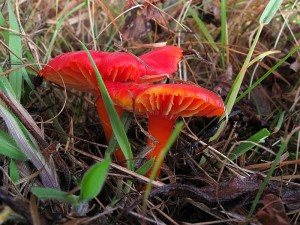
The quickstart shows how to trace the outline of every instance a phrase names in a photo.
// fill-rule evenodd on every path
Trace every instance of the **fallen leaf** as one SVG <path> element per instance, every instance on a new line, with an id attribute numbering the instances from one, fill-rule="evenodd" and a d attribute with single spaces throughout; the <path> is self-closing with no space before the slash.
<path id="1" fill-rule="evenodd" d="M 298 61 L 293 62 L 290 66 L 290 70 L 291 69 L 296 72 L 298 72 L 300 69 L 300 62 Z"/>
<path id="2" fill-rule="evenodd" d="M 125 23 L 122 29 L 121 30 L 124 39 L 128 41 L 135 41 L 139 40 L 149 34 L 149 32 L 152 32 L 151 22 L 147 21 L 146 17 L 142 14 L 141 15 L 140 11 L 137 9 L 134 10 L 133 9 L 130 16 L 126 18 Z"/>
<path id="3" fill-rule="evenodd" d="M 264 225 L 287 225 L 289 224 L 288 220 L 289 220 L 287 215 L 286 214 L 285 209 L 283 203 L 280 198 L 272 194 L 268 194 L 264 196 L 263 201 L 264 207 L 257 213 L 257 217 L 258 221 L 262 223 Z"/>
<path id="4" fill-rule="evenodd" d="M 253 90 L 251 94 L 251 99 L 256 107 L 257 109 L 257 113 L 260 115 L 270 115 L 272 111 L 271 106 L 270 97 L 267 96 L 269 95 L 267 92 L 262 85 L 258 86 L 254 89 Z"/>

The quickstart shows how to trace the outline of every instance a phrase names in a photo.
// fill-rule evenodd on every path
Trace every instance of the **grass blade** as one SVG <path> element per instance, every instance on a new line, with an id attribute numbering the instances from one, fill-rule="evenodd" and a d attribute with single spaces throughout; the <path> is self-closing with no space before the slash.
<path id="1" fill-rule="evenodd" d="M 81 182 L 80 202 L 81 201 L 83 201 L 90 200 L 97 196 L 102 189 L 103 186 L 105 182 L 111 161 L 110 157 L 108 157 L 102 161 L 95 164 L 85 173 Z"/>
<path id="2" fill-rule="evenodd" d="M 272 175 L 276 168 L 276 167 L 280 161 L 280 159 L 285 150 L 286 149 L 290 139 L 294 133 L 298 132 L 300 129 L 300 127 L 298 127 L 294 129 L 285 139 L 281 140 L 281 145 L 277 154 L 266 176 L 263 182 L 260 187 L 258 192 L 254 200 L 250 210 L 247 216 L 247 224 L 249 223 L 249 219 L 252 218 L 253 214 L 257 204 L 258 204 L 259 200 L 263 194 L 264 191 Z"/>
<path id="3" fill-rule="evenodd" d="M 31 192 L 35 195 L 40 199 L 51 200 L 56 200 L 68 203 L 73 205 L 77 203 L 78 203 L 78 196 L 73 195 L 66 192 L 49 188 L 45 188 L 35 187 L 31 189 Z"/>
<path id="4" fill-rule="evenodd" d="M 23 62 L 19 59 L 22 58 L 22 47 L 21 38 L 19 34 L 20 32 L 19 26 L 16 18 L 10 1 L 7 1 L 7 3 L 9 14 L 9 22 L 11 31 L 9 33 L 9 40 L 10 58 L 11 68 L 13 69 L 19 67 L 19 65 Z M 19 69 L 11 73 L 9 77 L 9 80 L 14 91 L 15 95 L 18 100 L 20 100 L 21 96 L 22 89 L 23 75 L 21 74 L 25 74 L 27 73 L 24 67 Z"/>
<path id="5" fill-rule="evenodd" d="M 131 123 L 132 119 L 132 114 L 126 111 L 125 110 L 122 114 L 122 118 L 121 119 L 125 132 L 127 132 Z M 118 143 L 116 139 L 114 134 L 113 134 L 110 140 L 107 148 L 105 152 L 105 154 L 109 155 L 113 154 L 118 146 Z"/>
<path id="6" fill-rule="evenodd" d="M 8 129 L 10 134 L 13 138 L 19 147 L 26 156 L 38 170 L 42 169 L 40 174 L 43 184 L 47 187 L 56 188 L 54 189 L 59 189 L 59 186 L 56 175 L 56 171 L 52 168 L 50 164 L 46 162 L 46 161 L 39 149 L 33 138 L 20 121 L 0 102 L 0 117 L 2 117 Z"/>
<path id="7" fill-rule="evenodd" d="M 214 40 L 210 33 L 206 27 L 204 23 L 198 16 L 195 10 L 191 7 L 189 8 L 189 12 L 197 24 L 199 28 L 200 29 L 207 40 L 211 45 L 216 52 L 219 52 L 219 50 L 215 42 L 214 41 Z"/>
<path id="8" fill-rule="evenodd" d="M 235 103 L 239 102 L 242 98 L 243 98 L 257 86 L 271 74 L 280 66 L 288 59 L 297 52 L 300 48 L 300 46 L 297 46 L 287 55 L 283 58 L 277 63 L 269 70 L 260 78 L 245 91 L 236 99 Z"/>
<path id="9" fill-rule="evenodd" d="M 267 24 L 271 21 L 281 5 L 283 1 L 284 0 L 270 0 L 262 14 L 259 20 L 260 23 L 263 24 Z"/>
<path id="10" fill-rule="evenodd" d="M 58 34 L 62 27 L 64 21 L 73 13 L 79 10 L 86 5 L 86 1 L 83 2 L 75 6 L 74 8 L 67 12 L 61 14 L 65 16 L 60 17 L 57 23 L 56 24 L 55 30 L 50 42 L 49 47 L 48 45 L 48 50 L 45 55 L 43 60 L 44 64 L 48 59 L 50 55 L 51 51 L 52 48 L 54 44 Z"/>
<path id="11" fill-rule="evenodd" d="M 85 45 L 81 43 L 83 48 L 86 52 L 92 64 L 95 71 L 98 83 L 102 98 L 109 116 L 113 131 L 114 134 L 119 144 L 119 145 L 123 152 L 127 161 L 128 169 L 132 170 L 133 172 L 134 168 L 133 161 L 133 156 L 129 142 L 125 131 L 121 121 L 114 107 L 114 105 L 109 95 L 98 69 L 89 52 Z"/>
<path id="12" fill-rule="evenodd" d="M 20 178 L 20 174 L 18 170 L 17 165 L 15 161 L 11 159 L 10 161 L 9 170 L 9 174 L 11 175 L 9 175 L 13 182 L 15 182 L 19 180 Z M 21 185 L 17 185 L 19 189 L 19 187 Z"/>
<path id="13" fill-rule="evenodd" d="M 22 151 L 17 145 L 13 138 L 9 135 L 4 132 L 5 131 L 0 130 L 0 154 L 4 155 L 12 159 L 19 160 L 26 160 L 28 159 L 24 153 Z"/>
<path id="14" fill-rule="evenodd" d="M 172 146 L 175 141 L 176 141 L 178 136 L 182 129 L 184 125 L 185 124 L 181 121 L 182 122 L 177 123 L 166 145 L 161 152 L 158 158 L 157 158 L 150 176 L 150 182 L 147 184 L 143 200 L 143 205 L 145 210 L 145 208 L 147 199 L 149 197 L 152 186 L 152 181 L 154 180 L 160 165 L 161 165 L 167 153 Z"/>
<path id="15" fill-rule="evenodd" d="M 260 34 L 261 33 L 263 28 L 263 24 L 260 24 L 254 40 L 250 48 L 246 58 L 241 69 L 236 78 L 227 96 L 226 101 L 226 109 L 225 113 L 221 116 L 220 121 L 225 118 L 227 114 L 230 114 L 235 103 L 237 96 L 238 93 L 242 84 L 245 74 L 246 71 L 249 66 L 250 61 L 259 38 Z M 225 121 L 220 124 L 219 128 L 213 137 L 210 138 L 210 141 L 214 140 L 220 135 L 223 130 L 225 126 L 226 122 Z"/>
<path id="16" fill-rule="evenodd" d="M 153 165 L 154 163 L 154 158 L 152 158 L 149 160 L 137 169 L 136 172 L 137 173 L 141 175 L 145 175 L 150 169 Z"/>
<path id="17" fill-rule="evenodd" d="M 227 21 L 226 10 L 227 6 L 226 3 L 227 1 L 225 0 L 221 0 L 221 43 L 222 47 L 221 56 L 223 68 L 225 67 L 225 55 L 227 47 Z"/>
<path id="18" fill-rule="evenodd" d="M 236 99 L 238 92 L 240 89 L 246 71 L 249 66 L 250 61 L 254 51 L 256 45 L 258 41 L 258 39 L 263 28 L 263 26 L 261 25 L 258 30 L 256 34 L 255 38 L 248 53 L 243 65 L 234 82 L 232 87 L 226 100 L 226 107 L 227 113 L 230 113 L 232 109 Z M 223 118 L 219 118 L 222 119 L 225 117 L 223 115 Z"/>
<path id="19" fill-rule="evenodd" d="M 265 128 L 262 129 L 250 137 L 243 143 L 235 147 L 228 158 L 231 160 L 233 160 L 240 156 L 244 154 L 253 147 L 256 145 L 253 143 L 260 143 L 264 141 L 270 134 L 270 132 Z"/>

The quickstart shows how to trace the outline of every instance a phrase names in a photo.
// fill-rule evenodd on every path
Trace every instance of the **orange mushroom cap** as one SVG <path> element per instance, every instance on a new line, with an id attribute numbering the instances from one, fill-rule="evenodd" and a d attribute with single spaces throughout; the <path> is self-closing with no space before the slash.
<path id="1" fill-rule="evenodd" d="M 178 63 L 182 57 L 182 51 L 180 48 L 173 46 L 165 46 L 153 50 L 139 57 L 138 57 L 126 52 L 116 52 L 116 53 L 96 51 L 91 50 L 90 53 L 104 81 L 114 81 L 123 82 L 138 81 L 142 77 L 146 75 L 155 75 L 166 74 L 170 75 L 175 72 L 176 72 Z M 90 61 L 85 51 L 79 51 L 77 52 L 64 53 L 56 57 L 47 64 L 43 69 L 39 71 L 39 75 L 55 83 L 81 91 L 92 91 L 98 88 L 97 82 L 94 70 Z"/>
<path id="2" fill-rule="evenodd" d="M 129 111 L 134 111 L 134 113 L 142 115 L 147 115 L 148 119 L 148 131 L 159 143 L 148 137 L 148 145 L 151 146 L 151 151 L 147 153 L 147 158 L 149 159 L 158 157 L 166 144 L 172 132 L 175 120 L 180 116 L 184 117 L 195 116 L 204 116 L 209 117 L 222 115 L 225 109 L 222 99 L 212 92 L 199 86 L 186 84 L 142 84 L 116 83 L 107 82 L 106 86 L 110 95 L 115 104 Z M 152 169 L 145 175 L 149 177 Z M 158 176 L 160 171 L 155 175 Z"/>
<path id="3" fill-rule="evenodd" d="M 61 54 L 50 61 L 43 69 L 38 72 L 40 76 L 42 76 L 46 79 L 57 84 L 71 88 L 81 91 L 89 92 L 95 90 L 95 73 L 91 63 L 85 51 L 79 51 L 66 53 Z M 96 64 L 100 62 L 103 58 L 112 53 L 96 51 L 91 50 L 90 53 L 94 60 Z"/>
<path id="4" fill-rule="evenodd" d="M 162 79 L 159 75 L 166 74 L 171 75 L 176 72 L 178 63 L 182 57 L 182 51 L 180 48 L 172 46 L 167 46 L 155 49 L 139 57 L 137 57 L 129 53 L 123 52 L 112 53 L 96 51 L 89 51 L 104 81 L 131 82 L 129 81 L 150 82 Z M 75 89 L 81 91 L 93 91 L 97 94 L 99 94 L 98 84 L 93 67 L 85 51 L 77 51 L 79 52 L 68 53 L 64 53 L 51 60 L 45 68 L 39 71 L 39 74 L 49 80 L 57 84 Z M 96 101 L 97 108 L 100 119 L 102 123 L 107 141 L 111 138 L 112 131 L 108 116 L 101 97 L 99 97 Z M 115 107 L 120 115 L 122 111 L 120 108 Z M 118 151 L 119 157 L 121 159 L 122 152 Z"/>
<path id="5" fill-rule="evenodd" d="M 144 63 L 145 68 L 145 72 L 140 76 L 142 77 L 145 75 L 162 74 L 166 74 L 171 75 L 177 71 L 179 61 L 180 61 L 183 55 L 183 51 L 179 47 L 173 46 L 167 46 L 163 47 L 157 48 L 149 52 L 144 54 L 139 57 Z"/>
<path id="6" fill-rule="evenodd" d="M 184 117 L 195 116 L 204 116 L 209 117 L 222 115 L 225 109 L 222 99 L 214 93 L 204 88 L 195 85 L 185 84 L 130 84 L 106 82 L 106 85 L 113 101 L 118 105 L 129 111 L 133 111 L 133 99 L 134 101 L 134 111 L 136 114 L 159 115 L 172 119 L 180 116 Z"/>
<path id="7" fill-rule="evenodd" d="M 171 75 L 178 70 L 178 64 L 182 57 L 182 49 L 174 46 L 166 46 L 157 48 L 149 52 L 138 57 L 126 52 L 121 52 L 113 53 L 106 57 L 101 61 L 96 64 L 102 76 L 103 80 L 107 81 L 124 82 L 135 82 L 139 81 L 143 77 L 149 75 L 159 75 L 164 74 Z"/>

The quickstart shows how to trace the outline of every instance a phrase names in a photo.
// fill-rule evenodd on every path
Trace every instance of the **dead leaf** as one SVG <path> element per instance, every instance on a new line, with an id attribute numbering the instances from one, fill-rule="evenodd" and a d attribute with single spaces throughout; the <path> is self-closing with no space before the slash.
<path id="1" fill-rule="evenodd" d="M 151 4 L 149 3 L 145 3 L 142 11 L 148 21 L 151 19 L 155 21 L 158 24 L 166 28 L 168 28 L 168 17 L 164 14 L 161 12 Z"/>
<path id="2" fill-rule="evenodd" d="M 298 72 L 300 69 L 300 62 L 298 61 L 293 62 L 290 66 L 290 70 L 291 69 L 296 72 Z"/>
<path id="3" fill-rule="evenodd" d="M 272 111 L 270 97 L 267 95 L 269 95 L 262 85 L 258 86 L 254 89 L 253 90 L 251 94 L 251 99 L 256 107 L 259 115 L 270 115 Z"/>
<path id="4" fill-rule="evenodd" d="M 126 18 L 125 23 L 121 31 L 123 35 L 123 38 L 128 41 L 135 41 L 140 40 L 152 31 L 151 23 L 148 21 L 144 15 L 140 13 L 140 10 L 136 9 L 134 11 L 133 9 L 130 16 Z"/>
<path id="5" fill-rule="evenodd" d="M 272 86 L 272 93 L 273 97 L 277 98 L 276 99 L 280 98 L 283 94 L 283 92 L 279 84 L 275 81 L 274 82 Z"/>
<path id="6" fill-rule="evenodd" d="M 272 194 L 268 194 L 264 196 L 263 201 L 264 207 L 257 213 L 257 217 L 258 221 L 262 223 L 264 225 L 287 225 L 289 224 L 289 220 L 287 215 L 286 214 L 285 209 L 283 203 L 280 198 Z"/>
<path id="7" fill-rule="evenodd" d="M 233 82 L 232 78 L 233 76 L 232 66 L 230 63 L 227 67 L 226 72 L 220 75 L 217 79 L 216 84 L 213 90 L 213 91 L 217 93 L 221 96 L 223 97 L 226 96 L 229 91 L 231 87 Z"/>

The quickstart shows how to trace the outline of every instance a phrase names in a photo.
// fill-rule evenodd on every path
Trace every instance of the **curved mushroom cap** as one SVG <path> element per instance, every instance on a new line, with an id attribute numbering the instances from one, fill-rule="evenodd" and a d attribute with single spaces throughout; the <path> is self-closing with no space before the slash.
<path id="1" fill-rule="evenodd" d="M 81 91 L 94 91 L 95 73 L 91 63 L 85 51 L 78 51 L 74 52 L 65 53 L 61 54 L 50 61 L 43 69 L 38 72 L 39 75 L 50 81 L 60 85 L 75 89 Z M 107 56 L 112 53 L 96 51 L 91 50 L 90 53 L 94 60 L 96 64 L 100 62 L 103 58 Z"/>
<path id="2" fill-rule="evenodd" d="M 125 82 L 136 81 L 140 73 L 140 69 L 139 68 L 141 63 L 138 59 L 138 57 L 126 52 L 114 52 L 116 53 L 112 53 L 103 59 L 103 60 L 96 63 L 98 69 L 104 81 L 123 82 Z"/>
<path id="3" fill-rule="evenodd" d="M 181 48 L 174 46 L 163 46 L 165 47 L 160 47 L 140 56 L 139 58 L 144 62 L 145 70 L 144 75 L 162 74 L 166 74 L 170 75 L 177 71 L 179 61 L 180 61 L 183 55 L 183 52 Z"/>
<path id="4" fill-rule="evenodd" d="M 217 116 L 221 116 L 224 112 L 225 108 L 222 99 L 214 93 L 204 88 L 195 85 L 185 84 L 144 84 L 140 85 L 136 84 L 127 84 L 117 83 L 111 84 L 109 81 L 106 85 L 110 95 L 115 104 L 120 106 L 129 111 L 133 111 L 133 99 L 134 101 L 134 110 L 135 114 L 158 115 L 171 119 L 175 119 L 180 116 L 184 117 L 195 116 L 204 116 L 208 117 Z"/>
<path id="5" fill-rule="evenodd" d="M 138 81 L 140 77 L 147 75 L 155 75 L 166 74 L 170 75 L 177 70 L 177 65 L 182 56 L 182 51 L 180 48 L 172 46 L 165 46 L 153 50 L 139 57 L 138 57 L 126 52 L 116 52 L 116 53 L 96 51 L 91 50 L 90 53 L 104 81 L 112 81 L 123 82 Z M 98 88 L 97 81 L 93 67 L 85 51 L 80 51 L 76 52 L 64 53 L 56 57 L 47 64 L 44 69 L 39 71 L 39 75 L 43 76 L 46 79 L 63 86 L 64 84 L 68 87 L 81 91 L 92 91 Z"/>
<path id="6" fill-rule="evenodd" d="M 182 49 L 174 46 L 166 46 L 157 48 L 149 52 L 138 57 L 126 52 L 121 52 L 113 53 L 106 57 L 101 61 L 96 64 L 102 76 L 103 80 L 107 81 L 122 82 L 136 82 L 142 77 L 146 75 L 155 75 L 166 74 L 171 75 L 178 70 L 178 64 L 182 57 Z"/>

